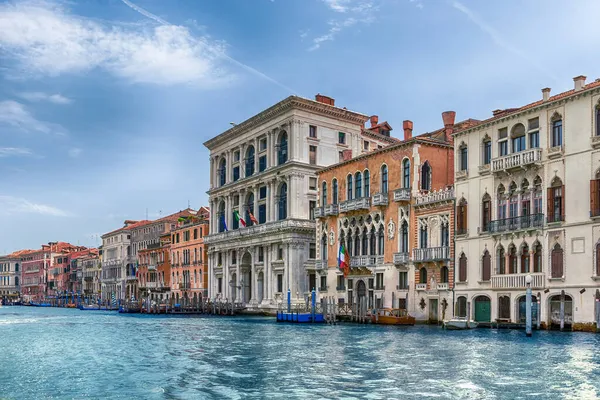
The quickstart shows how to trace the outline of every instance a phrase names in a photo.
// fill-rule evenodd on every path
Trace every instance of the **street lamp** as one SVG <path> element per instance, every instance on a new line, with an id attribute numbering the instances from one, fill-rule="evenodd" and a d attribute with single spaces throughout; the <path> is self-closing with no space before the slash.
<path id="1" fill-rule="evenodd" d="M 530 274 L 525 276 L 526 290 L 526 336 L 531 338 L 532 334 L 532 291 L 531 286 L 532 278 Z"/>

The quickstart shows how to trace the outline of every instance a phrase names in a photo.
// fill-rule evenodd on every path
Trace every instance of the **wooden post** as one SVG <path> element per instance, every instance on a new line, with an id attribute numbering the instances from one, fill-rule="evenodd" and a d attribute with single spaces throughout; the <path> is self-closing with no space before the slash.
<path id="1" fill-rule="evenodd" d="M 538 331 L 540 330 L 541 318 L 542 313 L 541 312 L 541 294 L 542 293 L 538 292 L 537 299 L 537 316 L 536 327 Z"/>
<path id="2" fill-rule="evenodd" d="M 600 289 L 596 289 L 595 300 L 595 306 L 596 324 L 596 331 L 600 333 Z"/>
<path id="3" fill-rule="evenodd" d="M 565 313 L 565 291 L 563 290 L 561 291 L 560 300 L 560 331 L 564 331 Z"/>

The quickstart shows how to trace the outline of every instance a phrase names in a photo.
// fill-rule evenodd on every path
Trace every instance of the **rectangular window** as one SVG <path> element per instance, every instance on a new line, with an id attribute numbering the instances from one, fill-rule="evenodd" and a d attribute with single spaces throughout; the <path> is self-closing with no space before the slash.
<path id="1" fill-rule="evenodd" d="M 338 140 L 339 144 L 346 144 L 346 134 L 343 132 L 339 132 L 338 135 Z"/>
<path id="2" fill-rule="evenodd" d="M 262 172 L 266 170 L 267 168 L 267 156 L 265 155 L 259 157 L 259 172 Z"/>
<path id="3" fill-rule="evenodd" d="M 278 274 L 277 277 L 277 292 L 282 293 L 283 291 L 283 274 Z"/>
<path id="4" fill-rule="evenodd" d="M 234 182 L 238 180 L 239 180 L 240 176 L 240 168 L 239 166 L 235 166 L 234 168 L 233 166 L 233 180 Z"/>
<path id="5" fill-rule="evenodd" d="M 464 147 L 460 148 L 460 167 L 461 171 L 466 171 L 468 168 L 468 151 L 466 146 L 462 146 Z"/>
<path id="6" fill-rule="evenodd" d="M 424 227 L 420 229 L 420 248 L 427 248 L 427 241 L 428 237 L 427 233 L 427 229 L 428 228 Z"/>
<path id="7" fill-rule="evenodd" d="M 282 246 L 278 246 L 277 251 L 277 259 L 279 260 L 283 260 L 283 250 Z"/>
<path id="8" fill-rule="evenodd" d="M 218 265 L 222 265 L 222 254 L 220 251 L 218 254 Z"/>
<path id="9" fill-rule="evenodd" d="M 222 293 L 222 279 L 224 278 L 220 277 L 218 279 L 218 293 Z"/>
<path id="10" fill-rule="evenodd" d="M 445 247 L 449 246 L 449 225 L 445 224 L 441 226 L 441 247 Z M 466 231 L 466 227 L 463 226 L 462 229 Z"/>
<path id="11" fill-rule="evenodd" d="M 316 165 L 317 161 L 317 148 L 318 147 L 310 145 L 312 146 L 309 146 L 309 164 L 314 165 Z"/>
<path id="12" fill-rule="evenodd" d="M 259 199 L 266 199 L 267 195 L 267 187 L 265 186 L 261 186 L 259 189 Z"/>
<path id="13" fill-rule="evenodd" d="M 310 177 L 309 180 L 309 190 L 317 190 L 317 178 L 315 177 Z"/>
<path id="14" fill-rule="evenodd" d="M 263 151 L 267 149 L 267 140 L 268 139 L 264 138 L 260 140 L 259 145 L 259 151 Z"/>
<path id="15" fill-rule="evenodd" d="M 235 207 L 239 206 L 239 196 L 234 196 L 233 199 L 233 206 Z"/>
<path id="16" fill-rule="evenodd" d="M 555 147 L 562 146 L 562 120 L 558 120 L 553 122 L 552 146 Z"/>
<path id="17" fill-rule="evenodd" d="M 264 249 L 261 245 L 258 250 L 258 261 L 260 262 L 264 262 Z"/>
<path id="18" fill-rule="evenodd" d="M 327 291 L 327 276 L 321 276 L 320 279 L 320 286 L 319 290 L 322 291 Z"/>
<path id="19" fill-rule="evenodd" d="M 539 148 L 539 133 L 540 132 L 537 131 L 529 133 L 529 140 L 530 148 Z"/>
<path id="20" fill-rule="evenodd" d="M 316 243 L 309 243 L 309 259 L 316 259 Z"/>
<path id="21" fill-rule="evenodd" d="M 512 218 L 517 217 L 518 215 L 518 199 L 517 197 L 513 197 L 510 199 L 509 210 L 509 217 Z"/>
<path id="22" fill-rule="evenodd" d="M 258 217 L 259 224 L 267 223 L 266 222 L 266 204 L 260 204 L 258 207 Z"/>
<path id="23" fill-rule="evenodd" d="M 317 127 L 313 125 L 309 125 L 309 137 L 313 138 L 317 138 Z"/>
<path id="24" fill-rule="evenodd" d="M 484 165 L 489 165 L 491 162 L 491 141 L 488 141 L 484 142 Z"/>
<path id="25" fill-rule="evenodd" d="M 513 153 L 515 153 L 523 151 L 526 149 L 526 138 L 523 134 L 523 136 L 516 137 L 512 139 L 512 147 Z"/>
<path id="26" fill-rule="evenodd" d="M 398 289 L 399 290 L 407 290 L 408 288 L 408 272 L 404 271 L 400 271 L 402 272 L 399 272 Z"/>
<path id="27" fill-rule="evenodd" d="M 309 201 L 309 219 L 311 220 L 315 220 L 315 215 L 314 211 L 316 207 L 316 201 Z"/>
<path id="28" fill-rule="evenodd" d="M 377 273 L 376 276 L 376 290 L 384 290 L 384 283 L 383 285 L 384 278 L 384 274 L 382 273 Z"/>
<path id="29" fill-rule="evenodd" d="M 345 290 L 345 279 L 343 275 L 338 275 L 337 278 L 337 285 L 336 290 Z"/>
<path id="30" fill-rule="evenodd" d="M 369 143 L 368 141 L 364 141 L 363 146 L 364 151 L 368 151 L 369 149 Z"/>
<path id="31" fill-rule="evenodd" d="M 505 140 L 498 143 L 499 145 L 499 155 L 502 156 L 506 156 L 508 153 L 508 142 L 509 141 Z"/>

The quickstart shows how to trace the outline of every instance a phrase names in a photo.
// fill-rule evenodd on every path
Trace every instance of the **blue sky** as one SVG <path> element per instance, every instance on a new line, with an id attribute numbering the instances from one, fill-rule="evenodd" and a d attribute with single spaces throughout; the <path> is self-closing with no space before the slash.
<path id="1" fill-rule="evenodd" d="M 209 155 L 201 143 L 229 128 L 229 122 L 239 122 L 293 93 L 311 98 L 318 92 L 334 97 L 338 105 L 367 114 L 377 114 L 397 129 L 391 133 L 401 136 L 402 119 L 411 119 L 419 133 L 439 128 L 442 110 L 456 110 L 458 119 L 489 117 L 492 110 L 522 105 L 541 98 L 540 89 L 549 85 L 554 93 L 572 88 L 572 77 L 583 74 L 591 81 L 599 77 L 600 53 L 596 51 L 599 28 L 600 1 L 537 0 L 492 2 L 471 0 L 172 0 L 0 1 L 0 254 L 57 240 L 97 246 L 97 235 L 119 227 L 124 219 L 154 218 L 188 207 L 207 204 Z"/>

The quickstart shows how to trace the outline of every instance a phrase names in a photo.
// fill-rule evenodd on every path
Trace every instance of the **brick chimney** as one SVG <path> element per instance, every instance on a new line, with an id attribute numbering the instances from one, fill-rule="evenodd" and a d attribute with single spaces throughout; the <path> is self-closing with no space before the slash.
<path id="1" fill-rule="evenodd" d="M 403 120 L 404 139 L 405 141 L 411 139 L 412 137 L 413 126 L 413 122 L 409 120 L 405 120 L 404 122 Z"/>
<path id="2" fill-rule="evenodd" d="M 318 102 L 329 105 L 334 106 L 335 106 L 335 100 L 332 98 L 324 95 L 318 94 L 315 96 L 315 100 Z"/>
<path id="3" fill-rule="evenodd" d="M 442 117 L 444 125 L 445 131 L 445 135 L 446 141 L 451 142 L 453 142 L 452 134 L 455 121 L 456 112 L 454 111 L 447 111 L 442 113 Z"/>
<path id="4" fill-rule="evenodd" d="M 544 102 L 548 101 L 548 100 L 550 96 L 551 88 L 550 88 L 547 87 L 542 89 L 543 99 Z"/>
<path id="5" fill-rule="evenodd" d="M 585 84 L 586 76 L 581 75 L 573 78 L 574 84 L 574 89 L 576 92 L 581 90 L 584 88 Z"/>
<path id="6" fill-rule="evenodd" d="M 343 150 L 343 161 L 347 161 L 352 159 L 352 150 L 348 149 L 349 150 Z"/>
<path id="7" fill-rule="evenodd" d="M 376 115 L 374 115 L 370 117 L 370 122 L 371 128 L 375 127 L 378 123 L 378 116 Z"/>

